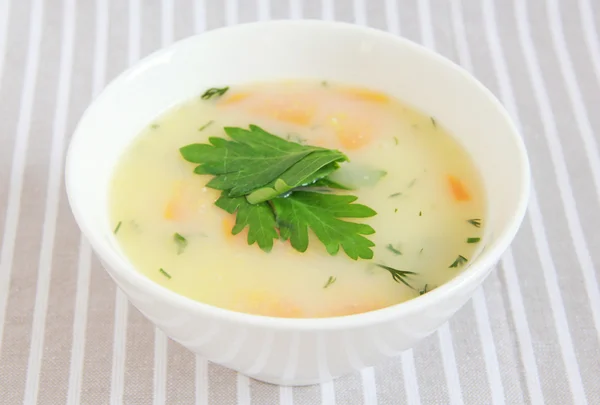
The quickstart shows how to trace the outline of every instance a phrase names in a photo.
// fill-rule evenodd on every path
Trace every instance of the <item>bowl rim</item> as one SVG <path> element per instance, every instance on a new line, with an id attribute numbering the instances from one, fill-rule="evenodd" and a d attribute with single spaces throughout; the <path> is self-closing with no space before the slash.
<path id="1" fill-rule="evenodd" d="M 75 129 L 66 154 L 65 175 L 65 184 L 68 200 L 75 219 L 83 235 L 90 243 L 97 255 L 129 283 L 139 286 L 146 294 L 185 310 L 226 321 L 257 327 L 266 327 L 283 330 L 331 330 L 345 328 L 358 328 L 413 314 L 438 302 L 458 294 L 463 287 L 477 282 L 481 275 L 493 267 L 513 240 L 524 218 L 528 204 L 531 182 L 531 171 L 525 145 L 514 122 L 496 96 L 470 73 L 449 59 L 427 48 L 408 39 L 379 29 L 343 22 L 304 19 L 300 20 L 276 20 L 244 23 L 215 29 L 181 39 L 146 56 L 115 77 L 86 108 Z M 246 29 L 259 26 L 276 28 L 283 25 L 298 26 L 309 28 L 313 26 L 329 27 L 333 31 L 342 29 L 359 33 L 372 38 L 395 42 L 399 47 L 406 47 L 461 75 L 485 96 L 509 126 L 512 139 L 519 152 L 518 159 L 523 169 L 520 174 L 522 184 L 517 209 L 499 232 L 495 232 L 497 238 L 493 247 L 480 253 L 478 261 L 449 281 L 421 296 L 387 307 L 372 311 L 344 316 L 317 318 L 280 318 L 239 312 L 200 302 L 174 292 L 153 281 L 135 269 L 134 265 L 123 258 L 106 242 L 104 232 L 89 225 L 84 208 L 77 203 L 77 198 L 73 193 L 73 151 L 85 136 L 81 127 L 93 106 L 104 97 L 109 89 L 119 86 L 131 76 L 144 69 L 161 56 L 200 38 L 204 40 L 223 31 L 238 31 L 241 36 Z"/>

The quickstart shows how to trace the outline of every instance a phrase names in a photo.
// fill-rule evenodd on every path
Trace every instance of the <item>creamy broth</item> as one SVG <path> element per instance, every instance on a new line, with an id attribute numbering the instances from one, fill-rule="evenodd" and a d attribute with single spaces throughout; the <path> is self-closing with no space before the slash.
<path id="1" fill-rule="evenodd" d="M 282 317 L 322 317 L 346 315 L 378 309 L 411 299 L 448 281 L 462 271 L 480 250 L 485 206 L 483 187 L 473 161 L 462 148 L 434 118 L 420 113 L 385 94 L 332 83 L 298 81 L 236 86 L 208 100 L 198 98 L 177 107 L 158 118 L 145 129 L 122 156 L 115 171 L 110 196 L 110 211 L 116 236 L 124 252 L 137 269 L 152 280 L 177 293 L 205 303 L 241 312 Z M 368 237 L 375 243 L 373 260 L 351 260 L 341 249 L 336 256 L 329 255 L 313 234 L 306 252 L 300 254 L 286 242 L 277 240 L 271 252 L 266 254 L 256 244 L 248 246 L 245 231 L 235 236 L 230 233 L 236 218 L 213 204 L 221 192 L 205 187 L 210 176 L 193 174 L 194 166 L 180 157 L 179 148 L 192 143 L 207 143 L 209 137 L 226 137 L 223 127 L 248 127 L 252 123 L 269 132 L 296 142 L 340 150 L 349 157 L 350 163 L 344 165 L 363 169 L 360 189 L 344 192 L 358 197 L 357 202 L 375 209 L 377 215 L 360 221 L 373 227 L 376 233 Z M 415 272 L 405 279 L 412 288 L 394 280 L 390 272 L 376 264 Z M 176 233 L 185 238 L 177 241 Z"/>

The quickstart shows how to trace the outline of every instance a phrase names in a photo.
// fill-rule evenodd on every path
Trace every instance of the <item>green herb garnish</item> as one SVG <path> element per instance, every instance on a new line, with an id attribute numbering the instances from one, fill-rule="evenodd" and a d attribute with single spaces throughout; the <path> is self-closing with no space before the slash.
<path id="1" fill-rule="evenodd" d="M 329 287 L 331 285 L 336 281 L 336 277 L 330 276 L 323 288 L 325 289 Z"/>
<path id="2" fill-rule="evenodd" d="M 459 255 L 458 255 L 457 259 L 448 267 L 451 268 L 456 268 L 463 265 L 464 264 L 469 260 L 464 257 L 465 256 Z"/>
<path id="3" fill-rule="evenodd" d="M 113 232 L 114 234 L 118 234 L 117 233 L 119 230 L 122 224 L 122 221 L 119 221 L 115 228 Z"/>
<path id="4" fill-rule="evenodd" d="M 290 240 L 292 247 L 301 252 L 306 251 L 308 244 L 308 227 L 312 230 L 317 237 L 325 246 L 329 254 L 334 255 L 339 251 L 340 246 L 350 258 L 355 260 L 359 258 L 370 259 L 374 256 L 371 248 L 375 244 L 363 236 L 375 233 L 371 226 L 354 222 L 344 221 L 339 218 L 363 218 L 370 217 L 376 214 L 371 208 L 360 204 L 352 204 L 358 197 L 347 195 L 321 194 L 313 192 L 298 191 L 285 198 L 277 198 L 270 201 L 276 214 L 280 235 L 283 240 Z"/>
<path id="5" fill-rule="evenodd" d="M 479 219 L 470 219 L 466 221 L 477 228 L 480 228 L 481 224 L 481 220 Z"/>
<path id="6" fill-rule="evenodd" d="M 425 284 L 422 290 L 419 290 L 419 294 L 420 296 L 425 294 L 431 290 L 428 290 L 428 284 Z"/>
<path id="7" fill-rule="evenodd" d="M 416 178 L 415 178 L 411 180 L 406 187 L 406 189 L 408 189 L 412 188 L 415 184 L 417 180 Z M 403 192 L 397 192 L 388 196 L 388 198 L 393 198 L 398 197 L 403 195 Z"/>
<path id="8" fill-rule="evenodd" d="M 477 243 L 482 239 L 478 237 L 472 237 L 467 239 L 467 243 L 471 244 L 473 243 Z"/>
<path id="9" fill-rule="evenodd" d="M 220 97 L 221 96 L 226 93 L 229 89 L 228 85 L 227 87 L 219 88 L 211 88 L 205 91 L 205 92 L 201 97 L 201 99 L 206 100 L 210 99 L 214 96 Z"/>
<path id="10" fill-rule="evenodd" d="M 422 211 L 419 211 L 419 216 L 422 216 Z"/>
<path id="11" fill-rule="evenodd" d="M 183 147 L 180 151 L 183 157 L 190 162 L 199 163 L 194 172 L 198 174 L 210 174 L 216 176 L 207 183 L 207 187 L 223 190 L 227 190 L 227 196 L 232 197 L 248 196 L 248 201 L 253 204 L 269 200 L 298 186 L 312 183 L 321 178 L 325 177 L 337 168 L 336 162 L 347 160 L 347 157 L 338 151 L 297 144 L 268 133 L 257 126 L 250 125 L 250 130 L 239 128 L 226 127 L 225 131 L 234 141 L 213 137 L 209 138 L 210 144 L 194 144 Z"/>
<path id="12" fill-rule="evenodd" d="M 329 85 L 330 84 L 326 81 L 321 81 L 321 86 L 324 87 L 328 87 Z"/>
<path id="13" fill-rule="evenodd" d="M 395 135 L 394 138 L 393 137 L 396 146 L 397 145 L 399 144 L 399 141 L 397 137 Z"/>
<path id="14" fill-rule="evenodd" d="M 214 123 L 214 120 L 211 120 L 209 121 L 198 129 L 199 133 L 200 132 L 207 128 Z"/>
<path id="15" fill-rule="evenodd" d="M 410 288 L 414 290 L 414 289 L 406 280 L 407 277 L 417 274 L 415 272 L 399 270 L 391 267 L 379 264 L 376 264 L 377 266 L 386 270 L 389 271 L 395 281 L 399 283 L 402 283 Z"/>
<path id="16" fill-rule="evenodd" d="M 263 251 L 267 252 L 271 251 L 273 244 L 273 240 L 278 239 L 279 235 L 276 230 L 277 225 L 274 213 L 268 203 L 250 204 L 245 197 L 228 197 L 224 191 L 215 204 L 226 211 L 231 214 L 237 213 L 236 218 L 236 222 L 232 230 L 233 235 L 240 233 L 244 228 L 248 227 L 248 231 L 247 240 L 249 245 L 256 243 Z"/>
<path id="17" fill-rule="evenodd" d="M 177 246 L 178 254 L 184 253 L 183 252 L 187 246 L 188 242 L 187 239 L 178 233 L 173 234 L 173 238 Z"/>
<path id="18" fill-rule="evenodd" d="M 151 127 L 152 129 L 156 129 L 160 127 L 160 125 L 155 123 L 156 124 L 152 124 Z"/>
<path id="19" fill-rule="evenodd" d="M 392 244 L 388 244 L 386 247 L 386 249 L 390 251 L 396 255 L 402 255 L 402 252 L 399 250 L 395 248 L 394 248 Z"/>
<path id="20" fill-rule="evenodd" d="M 330 254 L 335 255 L 341 246 L 349 257 L 369 259 L 374 256 L 371 248 L 375 244 L 363 236 L 376 232 L 369 225 L 346 221 L 340 218 L 367 218 L 377 213 L 365 205 L 353 204 L 357 197 L 345 195 L 324 194 L 325 190 L 313 189 L 317 184 L 321 187 L 334 187 L 335 182 L 327 184 L 327 177 L 339 168 L 338 163 L 348 160 L 346 156 L 339 151 L 297 144 L 271 134 L 252 124 L 248 129 L 226 127 L 225 132 L 232 140 L 213 137 L 209 138 L 210 144 L 194 144 L 185 146 L 179 150 L 186 161 L 198 164 L 194 173 L 214 175 L 206 187 L 222 190 L 221 197 L 216 201 L 216 205 L 228 212 L 236 215 L 236 223 L 231 232 L 236 235 L 248 226 L 248 244 L 257 243 L 261 249 L 267 252 L 271 250 L 275 239 L 290 240 L 293 248 L 304 253 L 308 245 L 308 227 L 314 232 Z"/>
<path id="21" fill-rule="evenodd" d="M 397 213 L 398 212 L 398 208 L 395 208 L 394 211 L 394 213 Z"/>
<path id="22" fill-rule="evenodd" d="M 437 124 L 435 119 L 432 117 L 430 117 L 430 119 L 434 128 L 437 128 Z"/>
<path id="23" fill-rule="evenodd" d="M 171 279 L 172 278 L 170 274 L 166 272 L 163 268 L 160 268 L 159 271 L 162 275 L 169 279 Z"/>

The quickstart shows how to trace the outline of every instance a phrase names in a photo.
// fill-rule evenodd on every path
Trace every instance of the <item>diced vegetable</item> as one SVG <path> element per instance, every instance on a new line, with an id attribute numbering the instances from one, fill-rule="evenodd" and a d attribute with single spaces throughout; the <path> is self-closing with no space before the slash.
<path id="1" fill-rule="evenodd" d="M 308 126 L 312 122 L 316 112 L 316 105 L 314 101 L 310 99 L 297 95 L 286 97 L 278 97 L 270 99 L 266 99 L 257 106 L 251 109 L 251 112 L 278 120 L 302 126 Z"/>
<path id="2" fill-rule="evenodd" d="M 182 190 L 183 186 L 181 180 L 175 183 L 173 188 L 174 190 L 171 198 L 168 202 L 165 208 L 164 213 L 164 218 L 168 220 L 177 220 L 181 218 L 183 211 L 183 205 L 181 200 L 182 196 Z"/>
<path id="3" fill-rule="evenodd" d="M 352 163 L 343 163 L 337 171 L 329 175 L 327 179 L 346 189 L 358 189 L 362 187 L 372 187 L 384 177 L 387 173 L 386 171 L 364 165 Z"/>
<path id="4" fill-rule="evenodd" d="M 350 150 L 358 149 L 371 142 L 371 133 L 365 129 L 357 128 L 348 128 L 343 130 L 336 130 L 336 134 L 343 147 Z"/>
<path id="5" fill-rule="evenodd" d="M 360 122 L 353 117 L 349 117 L 347 113 L 339 113 L 330 116 L 327 121 L 328 123 L 333 129 L 339 141 L 344 148 L 351 150 L 358 149 L 370 143 L 372 138 L 372 129 L 366 124 Z"/>
<path id="6" fill-rule="evenodd" d="M 348 96 L 351 98 L 363 101 L 371 102 L 376 103 L 386 103 L 390 101 L 389 96 L 383 93 L 377 91 L 359 88 L 350 88 L 346 89 L 340 90 L 341 93 Z"/>
<path id="7" fill-rule="evenodd" d="M 266 291 L 261 290 L 259 291 L 252 291 L 241 295 L 242 296 L 244 312 L 248 312 L 260 315 L 287 318 L 294 318 L 303 317 L 303 313 L 301 309 L 288 300 L 282 297 L 278 297 L 274 294 Z"/>
<path id="8" fill-rule="evenodd" d="M 454 176 L 450 175 L 448 177 L 448 181 L 450 185 L 452 193 L 456 201 L 468 201 L 472 198 L 469 193 L 462 182 L 462 181 Z"/>
<path id="9" fill-rule="evenodd" d="M 243 101 L 249 97 L 251 93 L 243 92 L 239 92 L 241 93 L 236 93 L 229 95 L 229 96 L 218 101 L 218 105 L 223 106 L 234 104 Z"/>

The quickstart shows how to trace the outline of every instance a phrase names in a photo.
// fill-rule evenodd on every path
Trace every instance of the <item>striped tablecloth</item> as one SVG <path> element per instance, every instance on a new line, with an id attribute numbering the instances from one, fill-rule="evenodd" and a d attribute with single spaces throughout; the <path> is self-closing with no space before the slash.
<path id="1" fill-rule="evenodd" d="M 151 404 L 319 404 L 600 404 L 600 151 L 598 145 L 600 126 L 600 2 L 596 0 L 238 0 L 0 0 L 0 404 Z M 334 19 L 373 26 L 417 41 L 460 63 L 497 94 L 523 132 L 533 168 L 534 190 L 522 230 L 496 270 L 474 297 L 450 322 L 413 349 L 380 365 L 320 386 L 286 389 L 263 384 L 201 359 L 167 338 L 131 307 L 93 256 L 69 212 L 63 181 L 65 146 L 83 109 L 111 78 L 149 52 L 191 34 L 235 23 L 272 18 L 305 18 Z"/>

